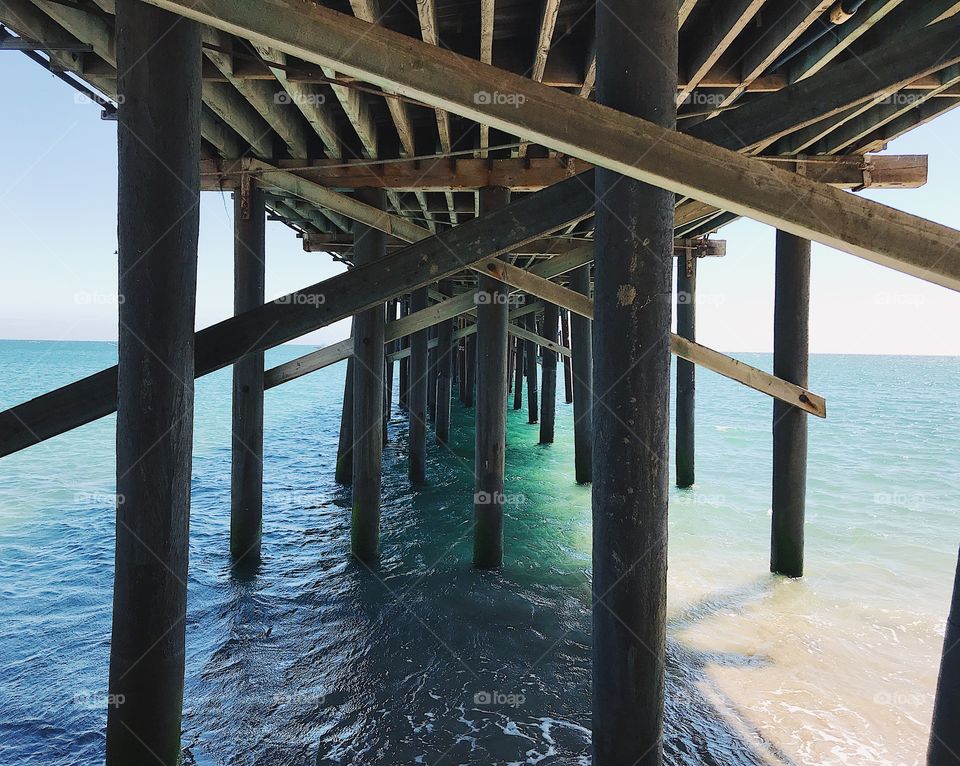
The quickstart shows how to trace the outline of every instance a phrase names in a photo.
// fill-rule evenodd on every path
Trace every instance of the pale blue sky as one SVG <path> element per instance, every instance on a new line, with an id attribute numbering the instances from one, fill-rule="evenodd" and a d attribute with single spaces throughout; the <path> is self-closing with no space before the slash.
<path id="1" fill-rule="evenodd" d="M 0 52 L 0 141 L 5 148 L 0 186 L 0 230 L 2 234 L 2 279 L 0 283 L 0 338 L 113 340 L 116 334 L 116 125 L 100 120 L 97 106 L 77 101 L 74 91 L 16 52 Z M 817 352 L 960 355 L 960 295 L 815 244 L 812 281 L 811 350 Z M 728 257 L 701 261 L 699 275 L 698 340 L 724 351 L 769 351 L 772 347 L 774 232 L 769 226 L 741 220 L 718 234 L 728 242 Z M 870 198 L 960 229 L 960 209 L 955 184 L 960 174 L 960 155 L 954 140 L 960 129 L 959 109 L 890 144 L 888 152 L 930 156 L 930 182 L 922 189 L 867 192 Z M 232 203 L 227 194 L 202 194 L 197 324 L 201 328 L 232 314 Z M 267 295 L 269 299 L 330 276 L 343 269 L 325 254 L 305 254 L 292 231 L 277 222 L 267 224 Z M 305 337 L 302 342 L 329 342 L 347 335 L 343 323 Z"/>

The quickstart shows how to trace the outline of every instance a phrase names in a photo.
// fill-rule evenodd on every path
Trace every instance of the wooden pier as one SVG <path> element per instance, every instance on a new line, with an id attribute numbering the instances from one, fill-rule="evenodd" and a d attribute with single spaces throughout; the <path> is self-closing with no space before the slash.
<path id="1" fill-rule="evenodd" d="M 107 763 L 179 763 L 180 753 L 194 378 L 233 366 L 231 550 L 234 561 L 254 575 L 261 564 L 264 391 L 347 359 L 336 480 L 353 488 L 352 556 L 374 568 L 378 557 L 382 453 L 397 361 L 398 402 L 409 421 L 408 479 L 414 487 L 431 483 L 428 455 L 449 443 L 453 392 L 475 417 L 475 495 L 462 498 L 465 516 L 473 506 L 474 566 L 498 569 L 504 558 L 506 408 L 524 409 L 545 450 L 554 440 L 558 359 L 574 417 L 575 459 L 570 480 L 593 485 L 593 747 L 596 766 L 662 763 L 671 355 L 676 361 L 676 485 L 695 487 L 695 370 L 699 365 L 773 399 L 771 572 L 802 576 L 808 416 L 826 417 L 826 401 L 809 389 L 807 340 L 811 241 L 951 289 L 960 289 L 960 232 L 857 196 L 862 189 L 911 189 L 926 183 L 927 157 L 882 154 L 888 142 L 960 105 L 960 4 L 952 0 L 607 0 L 522 0 L 507 7 L 490 0 L 320 3 L 297 0 L 0 0 L 0 48 L 24 54 L 103 107 L 103 118 L 119 121 L 120 363 L 0 413 L 0 456 L 6 456 L 117 411 L 117 539 L 110 691 L 128 699 L 107 717 Z M 775 350 L 772 375 L 696 342 L 697 262 L 727 255 L 717 231 L 740 216 L 777 228 Z M 235 195 L 235 316 L 194 333 L 200 193 L 227 190 Z M 269 218 L 289 226 L 307 253 L 326 254 L 350 267 L 337 276 L 266 303 L 264 225 Z M 956 763 L 960 662 L 947 645 L 934 718 L 929 764 Z M 352 337 L 265 371 L 263 351 L 350 317 Z M 946 641 L 958 640 L 956 593 Z"/>

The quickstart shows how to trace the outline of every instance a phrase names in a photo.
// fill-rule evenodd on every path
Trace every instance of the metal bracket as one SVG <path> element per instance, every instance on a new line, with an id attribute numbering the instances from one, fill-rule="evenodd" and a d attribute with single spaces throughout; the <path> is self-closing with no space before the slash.
<path id="1" fill-rule="evenodd" d="M 863 164 L 861 168 L 862 173 L 863 183 L 855 188 L 851 191 L 858 192 L 872 185 L 872 164 L 869 158 L 865 156 L 863 159 Z"/>

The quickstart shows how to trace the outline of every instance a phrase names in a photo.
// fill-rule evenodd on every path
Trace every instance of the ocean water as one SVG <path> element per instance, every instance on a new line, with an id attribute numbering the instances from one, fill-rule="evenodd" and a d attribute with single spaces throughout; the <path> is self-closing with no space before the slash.
<path id="1" fill-rule="evenodd" d="M 455 402 L 451 448 L 429 447 L 429 487 L 413 493 L 405 480 L 405 419 L 395 411 L 385 453 L 381 564 L 372 570 L 349 560 L 349 492 L 332 482 L 344 368 L 342 363 L 266 393 L 264 563 L 254 580 L 233 577 L 228 559 L 230 426 L 228 370 L 197 383 L 183 747 L 185 764 L 586 764 L 590 746 L 590 490 L 573 481 L 572 409 L 559 396 L 556 444 L 541 447 L 523 409 L 508 415 L 506 560 L 501 573 L 471 569 L 473 413 Z M 828 398 L 829 420 L 811 419 L 806 578 L 793 582 L 768 575 L 771 403 L 766 397 L 705 371 L 698 374 L 698 485 L 671 493 L 666 761 L 675 764 L 922 764 L 959 533 L 960 359 L 814 355 L 811 361 L 812 389 Z M 0 764 L 93 764 L 103 758 L 111 610 L 114 515 L 112 416 L 0 462 Z M 104 343 L 0 341 L 0 406 L 4 408 L 113 363 L 116 346 Z M 267 354 L 270 365 L 306 351 L 288 346 Z M 742 354 L 739 358 L 769 370 L 770 355 Z"/>

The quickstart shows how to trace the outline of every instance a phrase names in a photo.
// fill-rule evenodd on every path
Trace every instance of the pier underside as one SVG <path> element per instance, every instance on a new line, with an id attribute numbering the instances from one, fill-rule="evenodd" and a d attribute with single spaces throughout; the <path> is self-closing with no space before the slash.
<path id="1" fill-rule="evenodd" d="M 593 740 L 597 765 L 660 764 L 663 708 L 670 354 L 677 356 L 676 484 L 695 484 L 695 367 L 706 367 L 774 399 L 772 573 L 802 576 L 807 415 L 826 418 L 826 402 L 806 374 L 811 241 L 950 289 L 960 289 L 960 232 L 857 196 L 863 189 L 913 189 L 927 182 L 927 157 L 884 154 L 888 142 L 960 105 L 960 3 L 950 0 L 656 0 L 595 4 L 577 0 L 343 2 L 204 0 L 0 0 L 0 48 L 24 53 L 101 106 L 120 130 L 121 337 L 119 364 L 0 413 L 0 456 L 6 456 L 117 411 L 118 477 L 130 502 L 119 508 L 111 690 L 134 701 L 109 711 L 107 763 L 177 763 L 182 696 L 193 379 L 234 365 L 233 555 L 239 566 L 260 562 L 264 391 L 348 358 L 337 480 L 353 486 L 353 556 L 375 568 L 378 554 L 381 456 L 395 363 L 399 363 L 399 406 L 410 420 L 409 477 L 415 488 L 430 481 L 426 460 L 431 425 L 440 446 L 449 438 L 451 392 L 476 409 L 476 492 L 473 500 L 474 564 L 495 570 L 503 561 L 506 407 L 521 408 L 524 393 L 543 446 L 553 442 L 558 360 L 575 410 L 576 481 L 594 484 Z M 765 372 L 696 342 L 696 263 L 728 254 L 716 231 L 743 216 L 778 229 L 774 372 Z M 226 191 L 235 195 L 235 316 L 193 334 L 200 192 Z M 264 304 L 263 223 L 279 220 L 301 239 L 306 259 L 328 255 L 350 268 L 332 278 Z M 930 763 L 946 764 L 960 728 L 954 716 L 960 666 L 945 659 Z M 265 370 L 262 352 L 348 317 L 353 319 L 353 337 Z M 145 360 L 142 344 L 160 351 Z"/>

